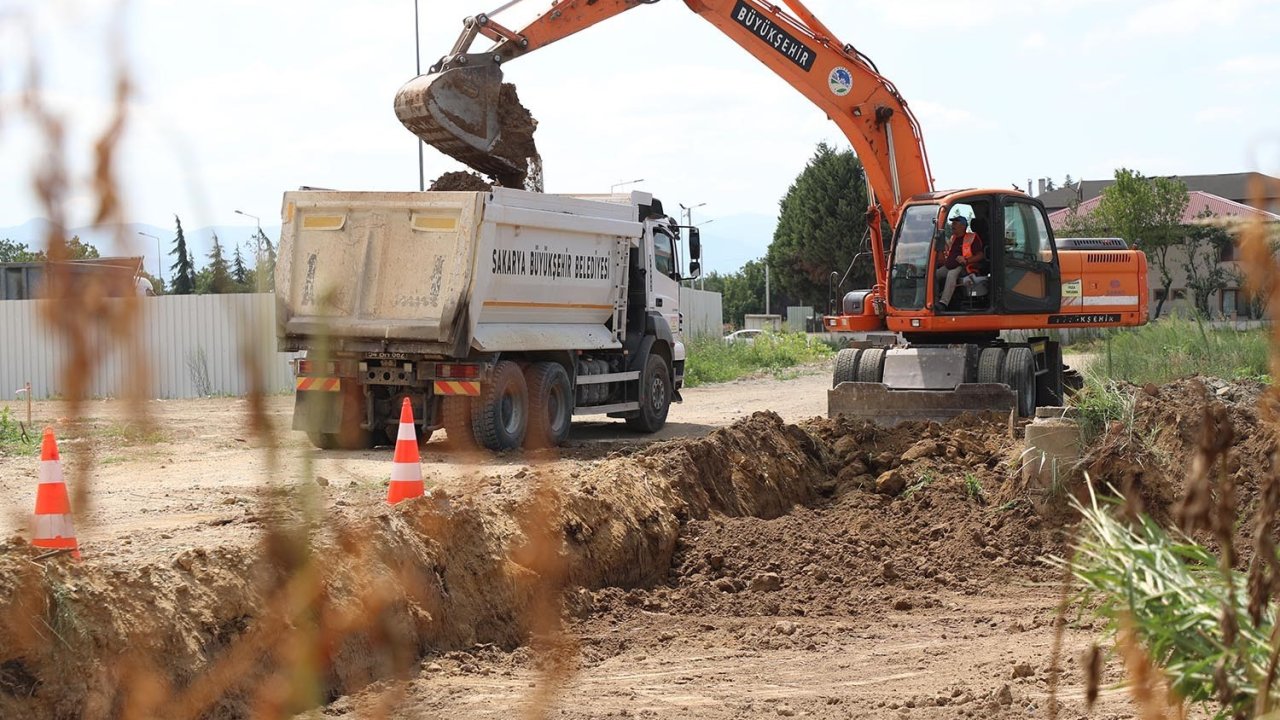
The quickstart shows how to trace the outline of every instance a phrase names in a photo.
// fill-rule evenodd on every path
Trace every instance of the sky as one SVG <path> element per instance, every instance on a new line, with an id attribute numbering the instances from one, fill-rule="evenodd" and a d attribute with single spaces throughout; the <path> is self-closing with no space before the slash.
<path id="1" fill-rule="evenodd" d="M 0 0 L 0 228 L 46 215 L 32 188 L 34 172 L 53 166 L 23 100 L 31 68 L 39 68 L 41 102 L 66 128 L 63 150 L 68 169 L 67 225 L 77 227 L 92 221 L 91 161 L 95 141 L 112 118 L 113 75 L 122 62 L 132 80 L 117 168 L 127 221 L 171 227 L 175 213 L 190 227 L 244 223 L 238 209 L 277 225 L 281 193 L 302 185 L 352 190 L 417 190 L 418 142 L 394 117 L 395 90 L 415 75 L 414 2 L 300 0 L 192 2 L 177 0 Z M 1021 0 L 810 0 L 809 7 L 839 38 L 872 58 L 918 117 L 938 188 L 1022 186 L 1040 177 L 1102 179 L 1124 166 L 1152 175 L 1261 171 L 1280 176 L 1280 0 Z M 775 215 L 781 198 L 820 141 L 847 147 L 841 133 L 808 101 L 678 0 L 638 8 L 508 64 L 505 73 L 540 123 L 537 137 L 549 192 L 607 192 L 614 185 L 651 191 L 668 205 L 694 205 L 694 223 L 746 214 Z M 422 68 L 452 47 L 464 18 L 502 3 L 419 0 Z M 549 0 L 527 0 L 495 18 L 516 28 L 551 5 Z M 429 179 L 461 166 L 426 147 L 424 176 Z"/>

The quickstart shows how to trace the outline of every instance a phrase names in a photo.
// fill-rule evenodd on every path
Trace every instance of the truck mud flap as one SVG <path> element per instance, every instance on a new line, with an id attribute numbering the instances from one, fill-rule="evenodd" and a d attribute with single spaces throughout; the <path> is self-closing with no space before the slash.
<path id="1" fill-rule="evenodd" d="M 876 424 L 889 427 L 908 421 L 943 421 L 967 413 L 997 412 L 1006 415 L 1016 407 L 1016 397 L 1012 389 L 1005 385 L 996 383 L 961 383 L 954 391 L 936 390 L 893 390 L 881 383 L 845 382 L 828 391 L 828 418 L 841 416 L 872 421 Z"/>
<path id="2" fill-rule="evenodd" d="M 341 426 L 342 402 L 342 393 L 307 390 L 296 390 L 295 395 L 295 405 L 292 423 L 292 430 L 315 433 L 334 434 L 338 433 Z"/>

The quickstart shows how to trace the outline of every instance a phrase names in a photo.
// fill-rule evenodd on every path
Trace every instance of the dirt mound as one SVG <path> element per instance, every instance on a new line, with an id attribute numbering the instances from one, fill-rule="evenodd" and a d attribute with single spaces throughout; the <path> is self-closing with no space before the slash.
<path id="1" fill-rule="evenodd" d="M 1251 381 L 1227 381 L 1211 378 L 1186 378 L 1160 386 L 1125 386 L 1121 389 L 1134 399 L 1133 425 L 1114 422 L 1096 441 L 1085 458 L 1085 466 L 1097 487 L 1112 486 L 1141 500 L 1142 508 L 1163 523 L 1170 524 L 1173 505 L 1186 493 L 1188 470 L 1196 453 L 1207 407 L 1222 406 L 1232 435 L 1227 468 L 1236 483 L 1242 536 L 1251 534 L 1260 481 L 1270 473 L 1276 444 L 1275 430 L 1262 419 L 1258 405 L 1267 386 Z"/>
<path id="2" fill-rule="evenodd" d="M 945 425 L 915 424 L 886 429 L 844 421 L 818 420 L 795 429 L 809 434 L 828 465 L 828 478 L 817 486 L 820 497 L 810 504 L 777 517 L 743 515 L 691 520 L 681 532 L 670 578 L 650 588 L 609 588 L 596 594 L 594 610 L 605 613 L 664 612 L 693 615 L 853 616 L 936 605 L 939 592 L 976 593 L 1015 574 L 1038 580 L 1051 579 L 1042 557 L 1065 550 L 1066 533 L 1037 516 L 1028 502 L 1012 498 L 1019 490 L 1015 461 L 1021 444 L 1009 438 L 1007 420 L 964 418 Z"/>
<path id="3" fill-rule="evenodd" d="M 492 185 L 475 173 L 463 171 L 453 171 L 444 173 L 433 181 L 428 188 L 429 191 L 488 191 L 492 189 Z"/>
<path id="4" fill-rule="evenodd" d="M 279 505 L 262 513 L 279 519 L 260 547 L 184 551 L 167 564 L 128 568 L 103 561 L 33 563 L 34 551 L 17 538 L 0 551 L 0 717 L 116 716 L 130 702 L 176 716 L 243 717 L 259 714 L 271 691 L 306 657 L 317 673 L 313 689 L 302 696 L 270 700 L 297 711 L 354 691 L 377 679 L 404 675 L 424 652 L 469 648 L 480 642 L 512 649 L 528 635 L 537 587 L 527 562 L 530 518 L 537 518 L 529 488 L 553 487 L 553 536 L 561 539 L 551 556 L 562 558 L 569 582 L 591 588 L 647 582 L 666 576 L 682 522 L 715 512 L 777 515 L 814 496 L 814 485 L 826 477 L 823 453 L 811 436 L 768 413 L 759 414 L 700 440 L 670 442 L 633 456 L 603 460 L 579 477 L 551 477 L 532 472 L 518 488 L 496 482 L 463 497 L 432 496 L 363 516 L 315 517 L 304 490 L 281 495 Z"/>

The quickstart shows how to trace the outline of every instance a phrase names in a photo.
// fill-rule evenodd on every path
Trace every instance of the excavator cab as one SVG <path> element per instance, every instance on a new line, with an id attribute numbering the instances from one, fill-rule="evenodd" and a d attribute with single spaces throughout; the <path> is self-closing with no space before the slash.
<path id="1" fill-rule="evenodd" d="M 906 206 L 895 231 L 890 260 L 889 305 L 895 311 L 926 312 L 951 315 L 996 315 L 1058 312 L 1060 305 L 1060 273 L 1056 250 L 1043 207 L 1033 199 L 1009 193 L 982 191 L 964 191 L 957 193 L 937 193 L 932 197 L 922 198 Z M 952 240 L 948 218 L 964 217 L 967 231 L 980 237 L 984 256 L 972 269 L 963 269 L 946 311 L 934 310 L 943 290 L 945 273 L 941 272 Z"/>

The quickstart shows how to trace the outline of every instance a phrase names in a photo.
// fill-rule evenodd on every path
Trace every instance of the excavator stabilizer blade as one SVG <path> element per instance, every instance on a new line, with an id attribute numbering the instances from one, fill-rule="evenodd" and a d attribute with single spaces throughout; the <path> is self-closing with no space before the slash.
<path id="1" fill-rule="evenodd" d="M 513 161 L 494 152 L 501 138 L 500 106 L 503 72 L 496 64 L 471 67 L 459 67 L 417 77 L 402 86 L 395 96 L 395 112 L 402 124 L 424 142 L 476 170 L 497 178 L 522 177 L 526 170 Z"/>
<path id="2" fill-rule="evenodd" d="M 943 421 L 967 413 L 997 412 L 1007 416 L 1016 406 L 1016 397 L 1011 387 L 996 383 L 972 383 L 960 384 L 952 391 L 926 390 L 892 390 L 882 383 L 845 382 L 828 391 L 828 417 L 833 418 L 840 416 L 869 420 L 876 424 L 889 427 L 908 421 Z"/>

